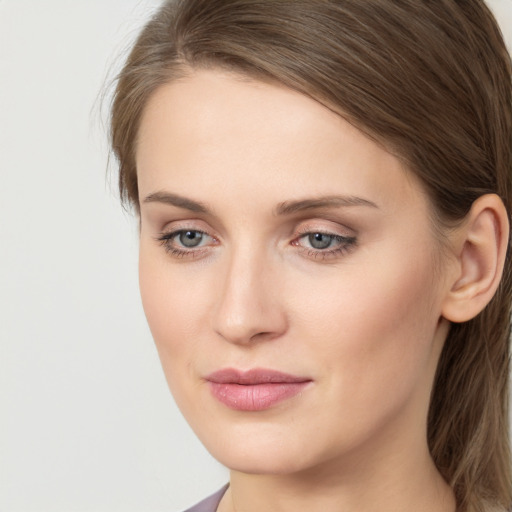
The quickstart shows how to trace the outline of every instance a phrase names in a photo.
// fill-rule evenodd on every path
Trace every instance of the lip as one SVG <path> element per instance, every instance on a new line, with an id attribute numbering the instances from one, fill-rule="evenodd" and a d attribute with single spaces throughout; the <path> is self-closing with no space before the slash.
<path id="1" fill-rule="evenodd" d="M 276 404 L 300 394 L 312 381 L 310 378 L 292 375 L 274 370 L 257 368 L 246 371 L 242 371 L 231 368 L 226 368 L 212 373 L 205 378 L 214 397 L 229 408 L 241 411 L 260 411 L 268 409 Z"/>

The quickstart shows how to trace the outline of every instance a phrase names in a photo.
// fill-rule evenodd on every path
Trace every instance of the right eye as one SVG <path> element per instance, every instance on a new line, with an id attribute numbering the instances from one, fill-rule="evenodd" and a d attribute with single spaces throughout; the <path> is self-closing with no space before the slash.
<path id="1" fill-rule="evenodd" d="M 186 231 L 181 231 L 175 234 L 173 239 L 184 247 L 189 248 L 194 248 L 200 246 L 205 238 L 205 234 L 203 232 L 192 230 Z"/>
<path id="2" fill-rule="evenodd" d="M 197 255 L 199 249 L 203 249 L 204 247 L 215 243 L 215 239 L 203 231 L 188 229 L 183 229 L 166 233 L 162 233 L 157 240 L 161 242 L 167 252 L 175 256 L 180 257 L 192 256 Z"/>

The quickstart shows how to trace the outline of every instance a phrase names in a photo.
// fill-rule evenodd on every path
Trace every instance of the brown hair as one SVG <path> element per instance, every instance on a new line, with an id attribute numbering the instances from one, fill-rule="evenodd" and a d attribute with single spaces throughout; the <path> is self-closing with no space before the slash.
<path id="1" fill-rule="evenodd" d="M 135 152 L 139 122 L 147 100 L 158 86 L 177 78 L 189 69 L 210 67 L 228 69 L 257 79 L 276 81 L 324 103 L 399 156 L 422 181 L 432 201 L 438 225 L 463 220 L 474 200 L 485 193 L 497 193 L 510 213 L 512 208 L 512 95 L 510 59 L 494 17 L 482 0 L 178 0 L 165 2 L 142 31 L 119 76 L 111 112 L 111 144 L 120 166 L 120 188 L 122 197 L 139 209 Z M 512 295 L 512 262 L 508 256 L 503 278 L 495 297 L 483 312 L 470 322 L 452 325 L 441 356 L 432 394 L 428 422 L 428 442 L 436 465 L 455 491 L 460 510 L 482 510 L 485 501 L 507 508 L 512 505 L 512 477 L 508 431 L 509 338 Z"/>

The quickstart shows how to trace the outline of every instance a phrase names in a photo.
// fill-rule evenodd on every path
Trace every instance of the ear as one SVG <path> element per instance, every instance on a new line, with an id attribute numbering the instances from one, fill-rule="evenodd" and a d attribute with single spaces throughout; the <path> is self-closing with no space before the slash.
<path id="1" fill-rule="evenodd" d="M 443 303 L 442 314 L 446 319 L 456 323 L 464 322 L 473 318 L 481 312 L 493 297 L 501 278 L 507 249 L 509 233 L 509 224 L 507 212 L 501 199 L 496 194 L 486 194 L 475 201 L 462 226 L 456 229 L 455 244 L 456 264 L 449 291 Z"/>

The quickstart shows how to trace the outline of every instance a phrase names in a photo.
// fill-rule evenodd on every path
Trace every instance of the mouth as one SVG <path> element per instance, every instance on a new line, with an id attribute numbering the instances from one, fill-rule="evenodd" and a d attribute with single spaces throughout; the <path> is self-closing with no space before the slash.
<path id="1" fill-rule="evenodd" d="M 241 371 L 230 368 L 214 372 L 206 377 L 212 395 L 221 403 L 232 409 L 242 411 L 260 411 L 268 409 L 277 404 L 298 395 L 313 381 L 309 378 L 292 375 L 269 369 L 254 369 L 247 371 Z"/>

